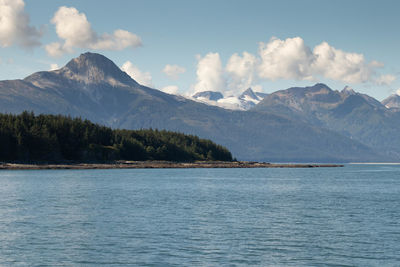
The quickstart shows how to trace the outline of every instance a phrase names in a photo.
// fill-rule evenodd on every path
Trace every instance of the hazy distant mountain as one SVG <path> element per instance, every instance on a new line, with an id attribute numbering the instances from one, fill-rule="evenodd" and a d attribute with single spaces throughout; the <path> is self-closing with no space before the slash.
<path id="1" fill-rule="evenodd" d="M 37 113 L 67 114 L 81 117 L 110 126 L 130 129 L 149 128 L 165 129 L 198 135 L 203 138 L 207 138 L 227 147 L 238 159 L 266 161 L 337 161 L 373 161 L 383 159 L 368 146 L 330 130 L 311 125 L 306 122 L 266 111 L 234 111 L 200 103 L 178 96 L 171 95 L 140 85 L 117 67 L 113 62 L 101 55 L 92 53 L 85 53 L 69 62 L 65 67 L 55 71 L 37 72 L 22 80 L 0 81 L 0 112 L 18 113 L 24 110 L 31 110 Z"/>
<path id="2" fill-rule="evenodd" d="M 398 94 L 394 94 L 382 101 L 382 103 L 383 105 L 388 108 L 400 109 L 400 96 Z"/>
<path id="3" fill-rule="evenodd" d="M 299 87 L 278 91 L 269 95 L 254 108 L 253 111 L 266 112 L 284 115 L 299 120 L 332 130 L 368 145 L 388 156 L 400 159 L 400 113 L 388 110 L 385 106 L 375 99 L 367 95 L 358 93 L 348 87 L 340 91 L 334 91 L 324 84 L 317 84 L 310 87 Z"/>

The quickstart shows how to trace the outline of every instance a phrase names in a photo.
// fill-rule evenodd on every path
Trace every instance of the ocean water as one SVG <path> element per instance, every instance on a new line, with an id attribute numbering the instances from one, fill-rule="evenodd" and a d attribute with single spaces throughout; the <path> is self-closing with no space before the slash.
<path id="1" fill-rule="evenodd" d="M 0 171 L 0 266 L 242 266 L 400 266 L 400 165 L 347 165 L 343 168 L 288 169 L 158 169 Z"/>

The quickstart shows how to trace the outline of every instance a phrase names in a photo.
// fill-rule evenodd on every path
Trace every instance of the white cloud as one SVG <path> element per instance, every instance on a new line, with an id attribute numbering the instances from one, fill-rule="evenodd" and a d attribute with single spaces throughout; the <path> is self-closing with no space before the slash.
<path id="1" fill-rule="evenodd" d="M 315 59 L 312 65 L 312 70 L 314 75 L 320 75 L 326 78 L 341 81 L 348 83 L 363 83 L 371 80 L 376 68 L 383 65 L 375 61 L 368 64 L 362 54 L 344 52 L 331 46 L 326 42 L 322 42 L 321 44 L 316 46 L 313 51 L 314 57 Z"/>
<path id="2" fill-rule="evenodd" d="M 226 71 L 229 75 L 230 79 L 228 88 L 233 91 L 240 92 L 252 86 L 254 80 L 255 82 L 257 65 L 259 64 L 259 60 L 253 55 L 247 52 L 243 52 L 242 57 L 236 53 L 231 56 L 226 66 Z"/>
<path id="3" fill-rule="evenodd" d="M 389 85 L 396 80 L 396 76 L 389 74 L 384 74 L 386 75 L 382 75 L 377 78 L 375 82 L 377 83 L 375 84 L 382 85 Z"/>
<path id="4" fill-rule="evenodd" d="M 307 80 L 312 79 L 310 67 L 314 59 L 313 53 L 304 43 L 303 39 L 299 37 L 289 38 L 283 40 L 273 38 L 267 43 L 259 42 L 259 55 L 261 59 L 261 63 L 259 66 L 259 77 L 271 80 L 283 79 Z"/>
<path id="5" fill-rule="evenodd" d="M 258 85 L 254 85 L 251 87 L 254 92 L 263 92 L 263 88 L 262 85 L 256 84 Z"/>
<path id="6" fill-rule="evenodd" d="M 197 82 L 194 86 L 195 92 L 206 91 L 225 91 L 225 80 L 222 74 L 224 74 L 220 57 L 218 53 L 209 53 L 203 57 L 198 56 L 198 61 L 196 75 L 197 73 Z"/>
<path id="7" fill-rule="evenodd" d="M 282 40 L 273 37 L 268 43 L 260 42 L 258 51 L 259 55 L 258 63 L 251 64 L 247 71 L 237 72 L 243 74 L 242 79 L 249 81 L 254 80 L 254 75 L 251 71 L 255 65 L 258 69 L 258 76 L 262 79 L 272 80 L 283 79 L 306 80 L 317 80 L 320 78 L 326 78 L 347 83 L 359 83 L 372 82 L 380 85 L 389 84 L 394 81 L 395 76 L 388 74 L 382 75 L 377 78 L 377 69 L 384 67 L 383 63 L 376 61 L 367 62 L 363 54 L 346 52 L 329 45 L 326 41 L 318 45 L 312 50 L 306 46 L 303 39 L 299 37 L 295 37 Z M 244 61 L 245 54 L 241 57 L 234 53 L 229 63 L 233 62 L 235 66 L 240 66 L 241 62 Z M 254 62 L 254 56 L 248 53 L 247 58 L 252 59 L 250 62 Z"/>
<path id="8" fill-rule="evenodd" d="M 179 87 L 174 85 L 169 85 L 171 86 L 167 86 L 161 89 L 161 91 L 166 92 L 164 93 L 172 94 L 176 95 L 178 92 L 179 91 Z"/>
<path id="9" fill-rule="evenodd" d="M 67 52 L 67 51 L 66 48 L 63 48 L 62 44 L 57 42 L 53 42 L 45 46 L 45 48 L 48 54 L 49 55 L 53 57 L 59 57 L 63 55 L 63 54 Z M 72 52 L 72 50 L 68 51 L 68 52 Z"/>
<path id="10" fill-rule="evenodd" d="M 369 83 L 380 85 L 390 85 L 397 77 L 391 74 L 379 74 L 379 68 L 383 68 L 384 64 L 375 60 L 367 62 L 363 54 L 348 52 L 338 49 L 325 42 L 320 43 L 312 49 L 306 45 L 303 39 L 298 37 L 284 39 L 272 38 L 266 43 L 260 42 L 257 56 L 247 52 L 241 54 L 235 53 L 229 59 L 224 70 L 222 70 L 220 57 L 218 53 L 210 53 L 203 57 L 198 56 L 197 75 L 197 82 L 194 86 L 195 92 L 210 90 L 213 91 L 221 91 L 227 94 L 237 94 L 250 87 L 257 91 L 262 91 L 262 87 L 256 84 L 263 80 L 275 80 L 279 79 L 316 81 L 322 79 L 329 79 L 349 84 Z"/>
<path id="11" fill-rule="evenodd" d="M 0 0 L 0 46 L 7 47 L 15 44 L 27 48 L 31 48 L 40 45 L 40 41 L 39 40 L 43 33 L 35 28 L 36 27 L 29 26 L 29 15 L 25 13 L 24 8 L 25 4 L 23 0 Z"/>
<path id="12" fill-rule="evenodd" d="M 121 69 L 126 72 L 129 76 L 140 84 L 146 86 L 150 87 L 154 87 L 151 74 L 148 72 L 142 72 L 139 68 L 134 65 L 129 61 L 127 61 L 122 65 Z"/>
<path id="13" fill-rule="evenodd" d="M 185 68 L 177 65 L 173 65 L 167 64 L 163 69 L 162 71 L 169 77 L 176 80 L 178 79 L 180 74 L 184 73 L 186 70 Z"/>
<path id="14" fill-rule="evenodd" d="M 55 26 L 58 37 L 64 41 L 60 42 L 51 43 L 46 46 L 47 53 L 51 56 L 59 56 L 65 53 L 72 53 L 75 47 L 82 48 L 86 48 L 100 50 L 122 50 L 129 47 L 134 48 L 142 45 L 141 39 L 136 35 L 125 30 L 118 29 L 113 32 L 113 34 L 105 33 L 99 36 L 92 28 L 85 14 L 80 12 L 74 7 L 61 6 L 57 11 L 51 21 Z"/>
<path id="15" fill-rule="evenodd" d="M 400 96 L 400 87 L 396 92 L 396 94 Z"/>
<path id="16" fill-rule="evenodd" d="M 50 65 L 50 71 L 59 69 L 60 68 L 58 64 L 54 63 L 53 63 L 51 64 Z"/>

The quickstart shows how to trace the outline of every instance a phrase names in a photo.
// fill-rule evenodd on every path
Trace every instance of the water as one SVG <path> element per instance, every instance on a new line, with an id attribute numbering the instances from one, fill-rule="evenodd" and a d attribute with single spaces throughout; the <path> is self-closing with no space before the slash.
<path id="1" fill-rule="evenodd" d="M 74 170 L 0 171 L 0 266 L 125 266 L 129 265 L 146 266 L 322 266 L 400 266 L 400 166 L 361 166 L 349 165 L 344 168 L 312 169 L 214 169 Z"/>

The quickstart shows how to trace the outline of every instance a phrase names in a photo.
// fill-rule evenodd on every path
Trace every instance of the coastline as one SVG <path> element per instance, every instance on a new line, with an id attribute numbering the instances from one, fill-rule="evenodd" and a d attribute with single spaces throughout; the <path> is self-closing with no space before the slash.
<path id="1" fill-rule="evenodd" d="M 60 169 L 142 169 L 151 168 L 155 169 L 174 168 L 310 168 L 333 167 L 345 167 L 341 164 L 307 164 L 289 163 L 285 164 L 279 163 L 253 162 L 242 161 L 232 162 L 217 162 L 219 161 L 212 162 L 208 161 L 202 162 L 179 162 L 157 161 L 114 161 L 116 162 L 98 163 L 78 163 L 74 162 L 50 163 L 16 163 L 4 162 L 0 163 L 0 170 L 38 170 L 53 169 L 51 170 Z"/>

